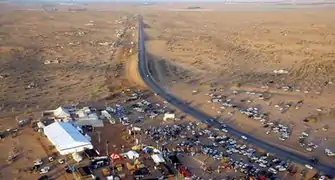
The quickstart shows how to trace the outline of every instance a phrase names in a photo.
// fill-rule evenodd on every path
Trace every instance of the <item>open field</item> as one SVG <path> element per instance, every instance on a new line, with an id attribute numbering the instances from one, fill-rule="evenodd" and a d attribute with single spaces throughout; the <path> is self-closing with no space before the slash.
<path id="1" fill-rule="evenodd" d="M 170 12 L 146 12 L 143 18 L 146 24 L 147 46 L 152 62 L 151 66 L 160 69 L 153 73 L 162 85 L 181 98 L 187 100 L 197 107 L 221 119 L 226 123 L 286 148 L 312 156 L 318 156 L 333 165 L 335 159 L 324 156 L 324 148 L 333 149 L 335 140 L 333 119 L 334 105 L 334 88 L 333 83 L 335 75 L 334 66 L 335 22 L 333 9 L 326 10 L 297 8 L 293 10 L 264 11 L 264 9 L 256 7 L 245 11 L 184 12 L 180 11 Z M 245 108 L 252 107 L 259 107 L 261 111 L 269 114 L 269 119 L 289 126 L 292 131 L 290 138 L 283 142 L 279 140 L 277 134 L 264 135 L 267 130 L 263 125 L 240 114 L 230 107 L 225 110 L 220 109 L 220 103 L 215 104 L 209 103 L 213 97 L 209 97 L 206 93 L 220 95 Z M 320 147 L 311 153 L 298 145 L 298 138 L 303 131 L 309 132 L 308 142 L 315 143 Z M 287 104 L 295 104 L 300 101 L 304 102 L 300 109 L 289 108 L 284 113 L 279 109 Z M 261 99 L 257 96 L 243 95 L 247 91 L 270 97 Z M 312 117 L 317 122 L 309 123 L 302 121 Z M 238 90 L 239 95 L 233 95 L 231 90 Z M 329 126 L 327 131 L 320 130 L 325 126 Z M 288 91 L 281 88 L 285 86 L 290 86 Z M 198 94 L 192 94 L 192 90 L 197 90 Z M 281 73 L 274 73 L 275 70 L 282 70 Z M 249 103 L 244 103 L 247 99 Z"/>
<path id="2" fill-rule="evenodd" d="M 137 39 L 132 34 L 134 30 L 127 30 L 126 35 L 120 40 L 116 35 L 116 30 L 120 31 L 125 25 L 116 21 L 121 21 L 131 14 L 126 12 L 118 12 L 114 11 L 102 12 L 93 10 L 68 12 L 68 11 L 23 11 L 4 11 L 0 15 L 0 22 L 1 26 L 0 35 L 0 76 L 1 80 L 0 105 L 1 111 L 0 116 L 4 117 L 13 114 L 28 112 L 44 109 L 53 108 L 59 104 L 82 103 L 88 103 L 99 100 L 103 100 L 119 87 L 120 83 L 128 83 L 123 80 L 127 76 L 123 76 L 126 72 L 126 68 L 123 68 L 123 64 L 131 54 L 137 51 L 129 51 L 131 47 L 113 47 L 105 44 L 116 42 L 117 40 L 132 41 Z M 129 65 L 127 69 L 132 70 L 134 65 Z"/>
<path id="3" fill-rule="evenodd" d="M 307 89 L 315 86 L 322 87 L 334 77 L 333 66 L 334 53 L 332 48 L 334 44 L 334 19 L 330 18 L 335 14 L 331 11 L 297 11 L 292 12 L 209 12 L 205 13 L 189 12 L 185 13 L 179 12 L 170 12 L 164 13 L 164 18 L 160 15 L 154 13 L 146 15 L 145 19 L 150 27 L 146 31 L 151 37 L 148 46 L 155 46 L 160 55 L 168 58 L 173 63 L 178 63 L 178 67 L 183 68 L 193 73 L 207 77 L 202 81 L 203 77 L 199 78 L 201 82 L 223 83 L 225 77 L 230 77 L 235 81 L 242 83 L 266 82 L 275 78 L 277 84 L 282 83 L 293 85 L 305 85 Z M 275 76 L 273 71 L 277 69 L 285 69 L 289 71 L 289 76 Z"/>
<path id="4" fill-rule="evenodd" d="M 1 4 L 0 23 L 0 119 L 0 132 L 17 126 L 17 120 L 21 120 L 29 116 L 36 120 L 40 118 L 41 110 L 53 109 L 62 104 L 104 104 L 113 100 L 114 95 L 124 89 L 138 85 L 145 87 L 138 77 L 130 71 L 137 71 L 136 58 L 127 58 L 136 56 L 136 46 L 126 46 L 132 41 L 136 42 L 136 30 L 129 27 L 136 27 L 137 22 L 131 19 L 134 14 L 110 8 L 106 11 L 100 12 L 98 7 L 91 9 L 84 9 L 80 7 L 48 6 L 37 5 L 21 6 L 17 5 Z M 28 173 L 26 169 L 31 167 L 34 161 L 39 158 L 47 158 L 49 142 L 27 127 L 19 131 L 19 137 L 2 139 L 0 145 L 3 152 L 0 158 L 0 179 L 38 179 L 38 173 Z M 71 179 L 71 175 L 65 178 L 63 168 L 57 169 L 52 167 L 52 174 L 59 179 Z M 7 157 L 14 153 L 19 153 L 18 159 L 13 164 L 8 164 Z M 121 34 L 124 29 L 124 33 L 122 37 L 115 36 L 119 33 Z M 115 43 L 120 45 L 111 45 Z"/>

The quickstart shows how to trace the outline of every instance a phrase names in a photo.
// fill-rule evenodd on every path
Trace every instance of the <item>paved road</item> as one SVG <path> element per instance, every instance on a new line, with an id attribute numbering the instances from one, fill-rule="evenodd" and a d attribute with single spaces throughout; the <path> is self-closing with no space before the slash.
<path id="1" fill-rule="evenodd" d="M 179 99 L 172 94 L 168 93 L 161 87 L 157 84 L 154 78 L 151 74 L 148 65 L 147 57 L 145 47 L 143 27 L 143 20 L 141 16 L 139 16 L 139 38 L 138 42 L 139 50 L 138 56 L 139 62 L 139 68 L 140 74 L 147 86 L 159 96 L 166 100 L 168 102 L 187 114 L 192 116 L 200 121 L 208 124 L 213 127 L 221 127 L 221 125 L 218 121 L 214 120 L 208 120 L 213 118 L 207 114 L 188 105 L 184 101 Z M 301 164 L 308 164 L 312 166 L 320 171 L 325 173 L 331 175 L 335 176 L 335 165 L 328 165 L 320 163 L 316 164 L 312 164 L 309 158 L 292 152 L 287 150 L 281 149 L 279 147 L 275 146 L 255 137 L 245 133 L 237 130 L 232 127 L 227 127 L 227 129 L 231 135 L 238 137 L 244 136 L 248 137 L 247 142 L 274 154 L 278 157 L 292 161 Z"/>

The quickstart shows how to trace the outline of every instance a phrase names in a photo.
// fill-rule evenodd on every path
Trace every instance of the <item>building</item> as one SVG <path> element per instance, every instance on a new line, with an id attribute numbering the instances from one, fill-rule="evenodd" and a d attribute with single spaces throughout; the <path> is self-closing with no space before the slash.
<path id="1" fill-rule="evenodd" d="M 103 122 L 94 111 L 93 113 L 90 108 L 86 107 L 84 107 L 84 108 L 77 111 L 76 110 L 74 121 L 73 123 L 80 127 L 89 125 L 95 127 L 102 127 L 104 126 Z"/>
<path id="2" fill-rule="evenodd" d="M 63 155 L 80 152 L 84 151 L 86 149 L 93 149 L 93 146 L 86 136 L 80 133 L 80 131 L 70 123 L 64 122 L 54 122 L 44 128 L 44 133 L 59 152 L 62 156 Z"/>

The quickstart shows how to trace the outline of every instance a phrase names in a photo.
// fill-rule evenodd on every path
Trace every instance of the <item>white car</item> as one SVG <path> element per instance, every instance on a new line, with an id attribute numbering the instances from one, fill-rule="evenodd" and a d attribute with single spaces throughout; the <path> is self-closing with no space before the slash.
<path id="1" fill-rule="evenodd" d="M 269 168 L 268 171 L 274 173 L 272 174 L 277 174 L 277 171 L 273 168 Z"/>
<path id="2" fill-rule="evenodd" d="M 44 162 L 40 159 L 39 159 L 35 161 L 34 160 L 34 165 L 37 166 L 44 164 L 42 163 Z"/>
<path id="3" fill-rule="evenodd" d="M 64 164 L 65 163 L 65 159 L 59 159 L 58 162 L 60 164 Z"/>
<path id="4" fill-rule="evenodd" d="M 263 168 L 267 167 L 265 164 L 261 163 L 258 165 Z"/>
<path id="5" fill-rule="evenodd" d="M 325 154 L 326 152 L 327 156 L 335 156 L 335 153 L 333 152 L 329 149 L 325 149 Z"/>
<path id="6" fill-rule="evenodd" d="M 282 172 L 287 170 L 287 169 L 283 167 L 279 167 L 281 168 L 278 168 L 278 171 Z"/>
<path id="7" fill-rule="evenodd" d="M 239 148 L 242 149 L 242 150 L 246 148 L 248 146 L 244 145 Z"/>
<path id="8" fill-rule="evenodd" d="M 227 133 L 228 133 L 228 130 L 224 128 L 222 128 L 221 131 Z"/>
<path id="9" fill-rule="evenodd" d="M 241 136 L 242 139 L 246 140 L 249 139 L 245 136 Z"/>
<path id="10" fill-rule="evenodd" d="M 53 162 L 54 158 L 52 157 L 48 157 L 49 162 Z"/>
<path id="11" fill-rule="evenodd" d="M 305 167 L 309 169 L 313 169 L 313 167 L 311 165 L 305 164 Z"/>
<path id="12" fill-rule="evenodd" d="M 50 166 L 46 166 L 44 167 L 40 170 L 40 174 L 44 174 L 49 172 L 50 168 Z"/>

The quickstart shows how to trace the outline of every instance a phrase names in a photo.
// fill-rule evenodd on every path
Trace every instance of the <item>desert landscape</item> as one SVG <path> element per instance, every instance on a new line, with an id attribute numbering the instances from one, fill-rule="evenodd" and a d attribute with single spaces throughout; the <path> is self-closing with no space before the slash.
<path id="1" fill-rule="evenodd" d="M 255 166 L 251 173 L 245 170 L 250 166 L 246 162 L 254 163 L 253 156 L 266 159 L 270 155 L 247 142 L 247 138 L 231 137 L 228 131 L 219 132 L 218 136 L 228 137 L 225 143 L 233 143 L 234 147 L 222 145 L 227 154 L 221 153 L 221 159 L 210 159 L 211 154 L 204 153 L 204 149 L 215 147 L 216 141 L 208 141 L 216 131 L 170 105 L 157 94 L 151 92 L 139 73 L 138 36 L 138 14 L 143 17 L 144 38 L 150 74 L 161 87 L 187 103 L 217 119 L 224 127 L 228 125 L 270 144 L 331 166 L 335 163 L 334 155 L 335 147 L 335 49 L 335 7 L 332 2 L 312 1 L 315 3 L 251 3 L 144 3 L 44 4 L 38 3 L 34 4 L 0 3 L 0 132 L 15 132 L 15 136 L 1 139 L 0 148 L 5 151 L 0 157 L 0 179 L 37 179 L 40 174 L 28 173 L 27 164 L 41 157 L 48 157 L 55 152 L 48 140 L 28 127 L 18 127 L 18 122 L 23 119 L 30 119 L 41 122 L 40 118 L 42 111 L 54 109 L 63 105 L 93 106 L 99 111 L 110 107 L 122 109 L 130 121 L 125 123 L 119 112 L 106 110 L 116 117 L 118 125 L 104 119 L 105 126 L 88 133 L 95 148 L 109 158 L 108 150 L 118 152 L 130 149 L 140 139 L 149 145 L 164 148 L 168 143 L 174 150 L 183 147 L 185 137 L 200 136 L 201 132 L 211 131 L 196 141 L 205 142 L 199 150 L 193 149 L 179 157 L 182 165 L 175 166 L 178 176 L 184 178 L 192 175 L 192 179 L 227 178 L 263 177 L 259 169 L 275 166 L 270 162 Z M 315 174 L 324 175 L 305 165 L 284 160 L 270 173 L 263 173 L 270 179 L 307 179 Z M 55 179 L 73 179 L 72 175 L 63 173 L 63 167 L 54 163 L 50 175 Z M 9 164 L 7 158 L 16 153 L 20 155 L 16 163 Z M 159 171 L 150 161 L 147 165 L 151 176 Z M 128 138 L 127 132 L 134 126 L 142 130 Z M 247 151 L 239 147 L 247 148 L 256 154 L 246 157 Z M 302 170 L 300 175 L 292 172 L 295 167 Z M 102 174 L 99 169 L 93 171 L 99 178 Z M 156 134 L 162 133 L 159 140 L 154 141 Z M 165 138 L 172 134 L 179 138 L 171 139 Z M 131 178 L 134 172 L 130 171 L 125 179 Z M 285 173 L 277 175 L 281 168 L 285 168 Z M 174 128 L 185 130 L 179 135 Z M 215 173 L 209 172 L 208 167 L 215 169 Z"/>
<path id="2" fill-rule="evenodd" d="M 187 101 L 216 117 L 220 117 L 225 123 L 234 125 L 244 131 L 252 133 L 271 142 L 277 143 L 281 146 L 294 149 L 310 156 L 324 154 L 324 148 L 334 148 L 334 125 L 333 121 L 334 105 L 333 87 L 334 75 L 334 23 L 335 19 L 329 17 L 335 16 L 332 10 L 306 9 L 297 8 L 289 11 L 278 8 L 272 11 L 265 11 L 259 7 L 253 7 L 251 12 L 214 11 L 210 12 L 184 12 L 180 11 L 152 13 L 144 14 L 144 20 L 147 25 L 146 32 L 148 36 L 147 47 L 158 82 L 182 99 Z M 255 122 L 238 113 L 232 108 L 220 109 L 220 105 L 209 103 L 213 98 L 207 95 L 212 94 L 225 97 L 244 107 L 257 107 L 269 114 L 270 119 L 288 125 L 292 131 L 291 138 L 283 142 L 271 135 L 265 135 L 266 129 L 258 129 L 264 125 Z M 310 132 L 309 141 L 317 143 L 321 147 L 317 151 L 309 152 L 297 145 L 299 135 L 306 130 Z M 241 92 L 254 92 L 255 96 L 245 95 L 233 95 L 233 90 Z M 298 111 L 290 107 L 299 102 L 304 103 Z M 280 108 L 286 104 L 290 104 L 286 112 L 281 112 Z M 306 122 L 309 117 L 318 121 L 311 124 Z M 325 157 L 323 158 L 333 164 L 335 159 Z M 326 132 L 321 130 L 324 126 L 328 127 Z M 259 93 L 266 97 L 259 98 Z M 191 93 L 195 90 L 196 94 Z"/>
<path id="3" fill-rule="evenodd" d="M 25 111 L 30 112 L 43 109 L 53 108 L 61 103 L 77 103 L 84 102 L 89 103 L 98 100 L 102 100 L 109 96 L 114 87 L 113 85 L 121 82 L 119 77 L 123 72 L 122 64 L 125 57 L 131 57 L 132 53 L 128 51 L 132 46 L 119 48 L 111 45 L 116 43 L 119 38 L 115 36 L 115 32 L 122 30 L 124 21 L 126 21 L 130 13 L 124 12 L 113 12 L 79 11 L 69 12 L 60 10 L 60 12 L 32 11 L 27 11 L 18 12 L 13 11 L 1 14 L 1 68 L 0 72 L 1 82 L 1 116 L 5 117 L 9 115 L 21 113 Z M 129 30 L 123 38 L 126 42 L 131 42 L 133 37 L 134 30 Z M 0 7 L 4 9 L 7 7 Z"/>
<path id="4" fill-rule="evenodd" d="M 133 29 L 126 29 L 137 25 L 134 13 L 110 9 L 107 12 L 97 5 L 90 9 L 80 6 L 66 6 L 38 4 L 9 4 L 3 3 L 0 8 L 0 35 L 0 77 L 1 81 L 0 110 L 0 134 L 17 126 L 18 121 L 29 118 L 39 119 L 43 110 L 56 108 L 61 104 L 105 104 L 112 101 L 115 94 L 119 93 L 125 88 L 131 88 L 135 86 L 142 87 L 139 75 L 128 72 L 136 71 L 137 63 L 135 43 L 137 31 Z M 27 165 L 42 156 L 49 156 L 52 152 L 47 147 L 47 141 L 43 140 L 30 129 L 22 129 L 18 138 L 1 141 L 0 146 L 4 152 L 0 158 L 0 179 L 38 179 L 36 174 L 27 174 Z M 7 157 L 16 152 L 21 152 L 20 163 L 7 165 Z M 66 179 L 65 175 L 60 175 L 58 179 Z"/>

